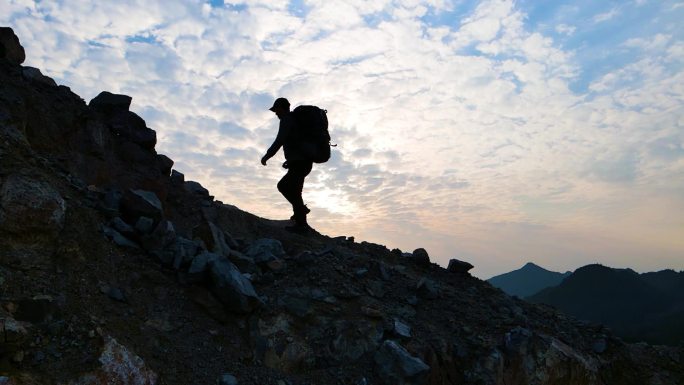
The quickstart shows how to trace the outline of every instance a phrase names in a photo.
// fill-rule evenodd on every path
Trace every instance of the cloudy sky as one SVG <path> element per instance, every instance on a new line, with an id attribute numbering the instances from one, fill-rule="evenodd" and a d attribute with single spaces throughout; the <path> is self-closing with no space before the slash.
<path id="1" fill-rule="evenodd" d="M 315 104 L 327 109 L 335 148 L 330 162 L 315 167 L 304 188 L 312 225 L 329 236 L 348 235 L 408 251 L 424 246 L 434 261 L 444 265 L 453 257 L 474 263 L 474 274 L 483 278 L 515 269 L 530 261 L 562 272 L 593 262 L 645 271 L 667 268 L 684 269 L 684 26 L 684 0 L 557 1 L 385 0 L 363 1 L 284 0 L 238 2 L 189 0 L 48 1 L 0 0 L 0 24 L 13 27 L 27 51 L 26 65 L 35 66 L 88 101 L 103 90 L 133 96 L 133 108 L 158 134 L 157 150 L 176 160 L 175 168 L 210 189 L 216 198 L 266 218 L 289 218 L 289 207 L 274 187 L 281 174 L 282 152 L 263 167 L 258 161 L 275 136 L 278 121 L 267 109 L 278 95 L 287 97 L 293 105 Z"/>

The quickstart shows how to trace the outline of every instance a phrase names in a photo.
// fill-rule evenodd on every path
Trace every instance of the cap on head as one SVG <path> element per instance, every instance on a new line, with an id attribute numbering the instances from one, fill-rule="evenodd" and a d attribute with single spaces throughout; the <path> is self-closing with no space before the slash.
<path id="1" fill-rule="evenodd" d="M 285 98 L 280 97 L 276 99 L 273 105 L 269 110 L 274 111 L 274 113 L 276 109 L 283 108 L 289 110 L 290 106 L 290 105 L 289 101 Z"/>

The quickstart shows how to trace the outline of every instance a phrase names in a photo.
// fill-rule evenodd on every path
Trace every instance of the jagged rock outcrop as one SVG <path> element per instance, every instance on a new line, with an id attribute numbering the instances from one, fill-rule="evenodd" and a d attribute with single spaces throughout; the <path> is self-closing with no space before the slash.
<path id="1" fill-rule="evenodd" d="M 545 306 L 529 304 L 467 274 L 468 263 L 455 263 L 449 271 L 431 263 L 426 250 L 407 253 L 347 237 L 303 236 L 284 231 L 286 221 L 268 221 L 215 200 L 204 187 L 171 170 L 173 161 L 154 152 L 155 138 L 130 110 L 130 97 L 102 93 L 88 105 L 64 86 L 53 86 L 24 77 L 20 64 L 0 60 L 0 231 L 0 384 L 186 384 L 233 383 L 261 385 L 346 384 L 597 384 L 676 384 L 684 382 L 682 349 L 625 344 L 601 326 L 577 321 Z"/>
<path id="2" fill-rule="evenodd" d="M 25 59 L 25 52 L 13 30 L 8 27 L 0 27 L 0 60 L 5 60 L 13 65 L 19 65 L 23 63 Z"/>

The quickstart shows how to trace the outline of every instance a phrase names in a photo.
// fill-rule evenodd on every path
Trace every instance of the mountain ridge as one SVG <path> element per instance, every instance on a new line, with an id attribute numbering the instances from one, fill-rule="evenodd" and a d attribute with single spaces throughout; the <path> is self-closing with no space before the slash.
<path id="1" fill-rule="evenodd" d="M 489 278 L 487 282 L 503 290 L 509 294 L 524 298 L 536 293 L 545 288 L 557 285 L 565 278 L 570 275 L 570 272 L 562 273 L 549 271 L 531 262 L 527 262 L 524 266 L 516 270 Z"/>

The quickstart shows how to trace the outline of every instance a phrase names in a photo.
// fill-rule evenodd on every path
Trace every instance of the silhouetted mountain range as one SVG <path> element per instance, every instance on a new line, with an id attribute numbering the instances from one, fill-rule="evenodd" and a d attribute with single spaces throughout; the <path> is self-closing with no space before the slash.
<path id="1" fill-rule="evenodd" d="M 531 262 L 529 262 L 521 268 L 511 272 L 495 276 L 487 280 L 490 284 L 501 289 L 510 295 L 514 295 L 523 298 L 537 293 L 543 289 L 560 284 L 562 280 L 571 274 L 570 272 L 562 273 L 549 271 Z"/>
<path id="2" fill-rule="evenodd" d="M 670 270 L 640 274 L 630 269 L 616 269 L 597 264 L 593 264 L 578 269 L 557 286 L 547 288 L 527 298 L 531 302 L 549 304 L 580 319 L 605 324 L 627 340 L 672 345 L 684 344 L 684 272 L 677 272 Z"/>

